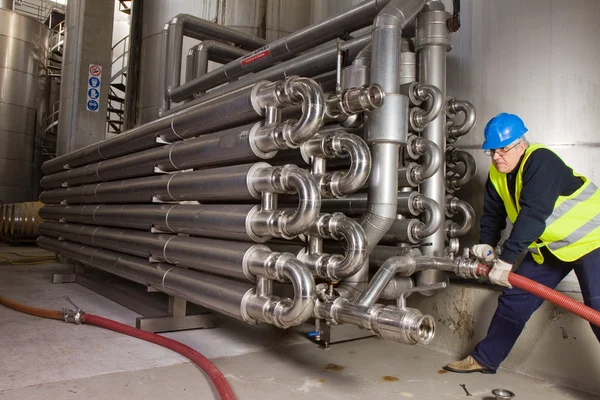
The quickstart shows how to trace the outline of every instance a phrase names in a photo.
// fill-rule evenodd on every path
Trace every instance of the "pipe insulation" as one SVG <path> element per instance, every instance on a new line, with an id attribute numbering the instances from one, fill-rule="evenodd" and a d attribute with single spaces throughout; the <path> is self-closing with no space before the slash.
<path id="1" fill-rule="evenodd" d="M 239 77 L 268 67 L 296 56 L 305 51 L 334 39 L 340 35 L 349 32 L 368 26 L 379 11 L 381 6 L 386 4 L 389 0 L 368 0 L 344 12 L 337 14 L 318 23 L 299 30 L 287 36 L 277 40 L 259 49 L 210 72 L 203 76 L 188 82 L 174 89 L 170 90 L 169 95 L 172 101 L 177 102 L 190 98 L 196 93 L 204 91 L 235 79 Z"/>

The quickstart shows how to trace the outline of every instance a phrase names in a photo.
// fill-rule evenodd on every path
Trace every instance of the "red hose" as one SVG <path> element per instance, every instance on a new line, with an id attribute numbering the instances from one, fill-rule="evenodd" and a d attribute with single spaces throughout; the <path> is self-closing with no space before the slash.
<path id="1" fill-rule="evenodd" d="M 200 353 L 189 347 L 172 339 L 149 332 L 143 331 L 115 321 L 91 314 L 83 314 L 82 321 L 86 323 L 125 334 L 134 337 L 159 345 L 172 350 L 188 358 L 201 368 L 209 377 L 213 382 L 222 400 L 235 400 L 236 398 L 226 379 L 216 366 Z"/>
<path id="2" fill-rule="evenodd" d="M 508 277 L 508 281 L 512 286 L 526 291 L 555 304 L 590 322 L 595 325 L 600 327 L 600 312 L 593 309 L 580 302 L 532 280 L 511 272 Z M 487 277 L 491 269 L 488 265 L 480 264 L 477 272 L 482 276 Z"/>

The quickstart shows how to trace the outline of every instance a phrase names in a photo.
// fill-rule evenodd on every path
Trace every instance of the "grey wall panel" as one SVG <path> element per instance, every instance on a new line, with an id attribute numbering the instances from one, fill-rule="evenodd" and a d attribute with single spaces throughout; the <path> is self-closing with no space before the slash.
<path id="1" fill-rule="evenodd" d="M 448 55 L 448 94 L 472 101 L 477 111 L 478 121 L 473 131 L 455 143 L 457 147 L 466 149 L 475 156 L 478 166 L 478 176 L 458 194 L 473 204 L 479 217 L 482 211 L 482 190 L 489 168 L 490 160 L 479 149 L 483 140 L 483 130 L 488 120 L 500 112 L 511 112 L 521 116 L 529 130 L 527 136 L 530 141 L 545 144 L 557 152 L 574 169 L 600 184 L 600 133 L 597 128 L 600 124 L 600 75 L 598 68 L 600 64 L 600 54 L 597 50 L 600 37 L 597 22 L 600 11 L 600 2 L 593 0 L 575 0 L 567 2 L 556 0 L 529 0 L 524 2 L 515 0 L 462 0 L 462 28 L 452 36 L 453 49 Z M 478 240 L 478 227 L 463 242 L 467 244 Z"/>

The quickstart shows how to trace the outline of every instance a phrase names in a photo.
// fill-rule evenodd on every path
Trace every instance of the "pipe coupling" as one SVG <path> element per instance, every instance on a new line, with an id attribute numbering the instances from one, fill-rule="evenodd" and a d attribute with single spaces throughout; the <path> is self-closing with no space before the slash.
<path id="1" fill-rule="evenodd" d="M 337 119 L 344 116 L 348 116 L 379 108 L 383 105 L 385 94 L 381 86 L 376 83 L 371 85 L 365 85 L 361 87 L 345 89 L 340 92 L 329 95 L 326 101 L 326 113 L 330 118 Z"/>

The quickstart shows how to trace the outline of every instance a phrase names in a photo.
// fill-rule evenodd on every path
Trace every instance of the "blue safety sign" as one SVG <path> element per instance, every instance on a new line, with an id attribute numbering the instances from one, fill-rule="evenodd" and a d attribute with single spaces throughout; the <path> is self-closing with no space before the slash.
<path id="1" fill-rule="evenodd" d="M 93 88 L 92 88 L 88 90 L 88 97 L 91 99 L 97 99 L 99 96 L 99 91 L 97 89 Z"/>
<path id="2" fill-rule="evenodd" d="M 90 100 L 87 102 L 87 106 L 88 110 L 93 111 L 97 111 L 99 107 L 99 105 L 97 101 L 95 100 Z"/>
<path id="3" fill-rule="evenodd" d="M 89 67 L 88 81 L 86 105 L 86 110 L 94 112 L 98 112 L 99 108 L 99 103 L 98 101 L 100 96 L 102 73 L 102 66 L 94 64 L 90 64 Z"/>
<path id="4" fill-rule="evenodd" d="M 100 79 L 96 77 L 90 77 L 88 82 L 90 87 L 95 88 L 99 87 L 100 85 Z"/>

